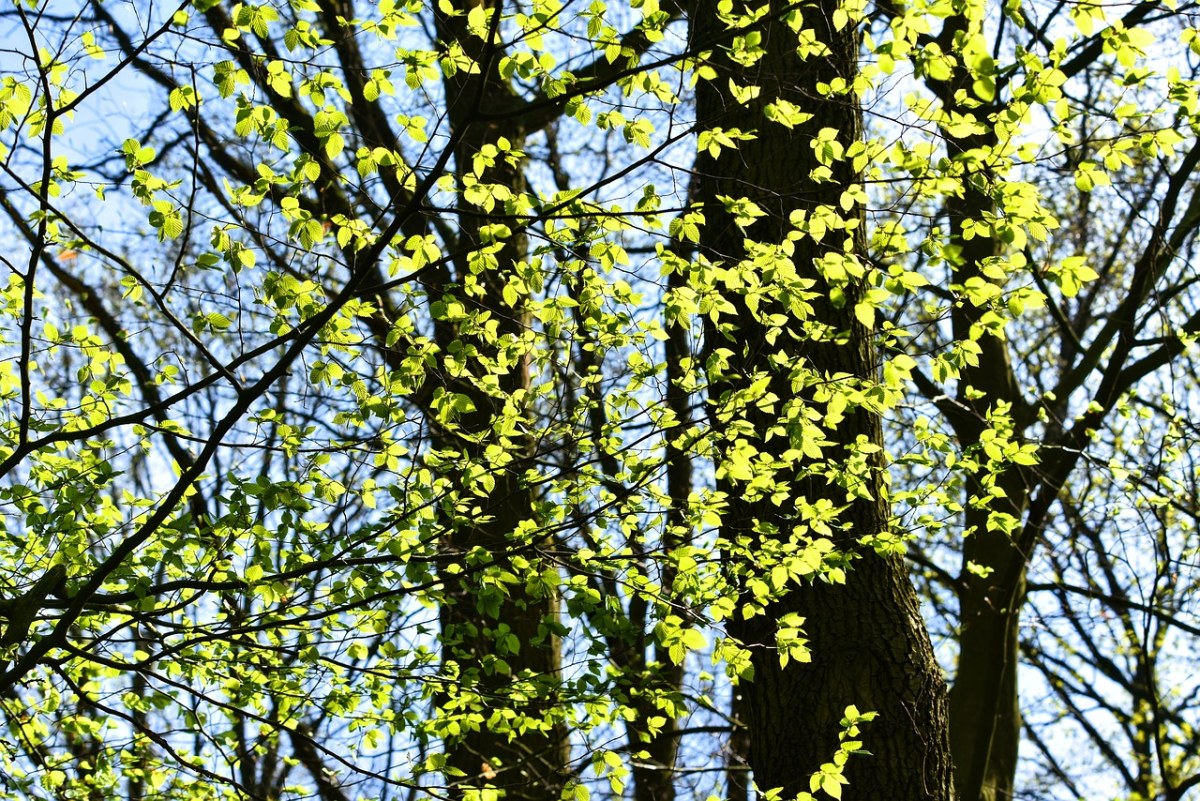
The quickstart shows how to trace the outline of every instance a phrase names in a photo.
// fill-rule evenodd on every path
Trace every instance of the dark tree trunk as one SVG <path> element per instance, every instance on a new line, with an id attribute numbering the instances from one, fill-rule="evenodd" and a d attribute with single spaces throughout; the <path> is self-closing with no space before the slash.
<path id="1" fill-rule="evenodd" d="M 787 418 L 801 404 L 824 411 L 814 388 L 795 388 L 799 370 L 843 382 L 875 381 L 879 362 L 870 332 L 854 315 L 859 283 L 827 284 L 815 262 L 832 253 L 864 253 L 862 206 L 845 213 L 838 204 L 844 190 L 862 181 L 851 159 L 832 162 L 829 180 L 814 180 L 813 170 L 822 166 L 810 142 L 823 129 L 834 129 L 843 149 L 862 138 L 861 111 L 853 94 L 822 95 L 817 85 L 841 78 L 851 83 L 857 71 L 858 39 L 853 24 L 835 32 L 830 23 L 840 3 L 824 0 L 803 6 L 803 26 L 830 50 L 823 56 L 798 57 L 796 35 L 781 18 L 784 4 L 775 0 L 769 20 L 760 24 L 765 55 L 753 65 L 737 65 L 718 44 L 709 60 L 718 77 L 699 84 L 696 110 L 702 126 L 755 132 L 757 137 L 715 157 L 703 152 L 698 162 L 699 194 L 706 220 L 700 240 L 706 258 L 732 268 L 748 256 L 746 240 L 777 247 L 789 239 L 791 213 L 827 206 L 850 224 L 847 230 L 829 230 L 819 242 L 806 234 L 744 272 L 763 284 L 757 315 L 743 277 L 723 289 L 734 309 L 706 331 L 707 355 L 730 351 L 725 369 L 709 363 L 712 420 L 733 439 L 750 440 L 758 451 L 780 458 L 787 449 L 804 446 L 796 421 Z M 739 686 L 750 745 L 749 760 L 758 789 L 783 788 L 783 799 L 810 790 L 809 778 L 838 751 L 841 718 L 849 705 L 879 713 L 860 736 L 871 756 L 854 755 L 846 766 L 846 799 L 950 799 L 954 797 L 944 684 L 902 559 L 858 546 L 859 539 L 886 532 L 890 513 L 884 494 L 882 461 L 876 452 L 858 472 L 867 494 L 847 504 L 847 490 L 836 483 L 845 476 L 813 477 L 810 461 L 776 467 L 775 483 L 788 497 L 756 499 L 743 485 L 721 480 L 730 500 L 721 529 L 723 539 L 770 547 L 802 530 L 801 507 L 826 500 L 843 509 L 831 529 L 835 546 L 846 553 L 857 553 L 844 586 L 820 582 L 794 585 L 761 615 L 731 623 L 730 629 L 753 653 L 754 679 Z M 852 405 L 830 436 L 824 457 L 840 472 L 854 443 L 882 444 L 879 416 Z M 781 667 L 775 639 L 778 620 L 788 613 L 803 615 L 813 661 Z M 693 41 L 703 43 L 722 37 L 717 0 L 701 0 L 693 20 Z M 792 130 L 767 120 L 765 106 L 782 98 L 815 117 Z M 741 230 L 720 197 L 753 199 L 766 215 Z M 755 374 L 769 378 L 765 391 L 779 397 L 772 405 L 734 401 L 735 393 L 751 386 Z M 802 291 L 796 279 L 816 281 L 810 314 L 779 301 L 787 290 Z M 755 100 L 733 97 L 730 81 L 762 89 Z M 779 332 L 763 312 L 788 315 Z M 729 425 L 744 420 L 750 431 Z"/>

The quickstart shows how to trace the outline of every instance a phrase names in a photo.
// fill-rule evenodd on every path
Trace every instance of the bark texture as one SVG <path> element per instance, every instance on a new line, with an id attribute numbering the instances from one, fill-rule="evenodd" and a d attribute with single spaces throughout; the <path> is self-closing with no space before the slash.
<path id="1" fill-rule="evenodd" d="M 729 348 L 728 368 L 715 372 L 711 391 L 714 422 L 720 426 L 722 400 L 749 386 L 754 374 L 770 376 L 767 390 L 781 399 L 772 407 L 747 406 L 736 414 L 755 431 L 757 449 L 777 456 L 794 444 L 785 436 L 765 437 L 795 393 L 790 373 L 801 363 L 817 373 L 874 379 L 879 361 L 869 331 L 853 316 L 856 286 L 847 287 L 843 303 L 822 280 L 814 262 L 832 251 L 861 254 L 864 248 L 862 209 L 844 213 L 838 205 L 842 192 L 862 179 L 848 160 L 833 164 L 831 181 L 814 181 L 813 170 L 821 166 L 810 143 L 820 129 L 833 128 L 843 148 L 862 138 L 861 111 L 853 94 L 823 95 L 817 86 L 841 78 L 851 83 L 857 71 L 858 41 L 853 24 L 837 32 L 830 22 L 839 3 L 827 0 L 802 5 L 803 24 L 829 51 L 824 55 L 797 56 L 798 35 L 782 20 L 790 5 L 773 0 L 769 17 L 759 22 L 765 56 L 750 66 L 737 65 L 722 47 L 715 47 L 709 62 L 718 75 L 698 87 L 697 112 L 702 126 L 756 132 L 756 138 L 714 158 L 704 153 L 697 164 L 700 197 L 706 218 L 701 250 L 712 261 L 732 265 L 747 257 L 746 239 L 776 245 L 788 239 L 790 213 L 826 205 L 859 225 L 851 231 L 832 231 L 818 243 L 808 235 L 796 241 L 790 259 L 801 278 L 816 280 L 808 332 L 794 318 L 774 340 L 738 291 L 726 293 L 736 310 L 733 337 L 711 326 L 705 335 L 708 356 Z M 870 756 L 854 756 L 847 766 L 844 799 L 950 799 L 954 797 L 944 684 L 902 559 L 880 557 L 868 548 L 855 560 L 844 587 L 822 583 L 795 587 L 768 608 L 768 614 L 731 625 L 731 629 L 752 651 L 756 678 L 738 688 L 749 741 L 749 760 L 758 789 L 782 788 L 784 799 L 809 790 L 809 777 L 836 752 L 845 707 L 879 712 L 861 735 Z M 770 499 L 747 501 L 743 488 L 724 482 L 731 499 L 721 531 L 728 540 L 788 536 L 798 522 L 797 501 L 846 503 L 846 491 L 832 479 L 805 479 L 782 470 L 775 479 L 790 488 L 790 497 L 777 507 Z M 873 498 L 852 502 L 838 518 L 835 545 L 848 552 L 858 551 L 857 539 L 886 530 L 890 512 L 882 492 L 882 463 L 876 463 L 868 483 Z M 776 621 L 788 612 L 803 615 L 813 661 L 781 667 L 775 647 Z M 882 442 L 879 417 L 859 409 L 849 411 L 832 436 L 837 443 Z M 716 0 L 701 0 L 693 20 L 694 42 L 715 41 L 724 34 Z M 792 130 L 767 121 L 764 106 L 778 99 L 788 100 L 815 117 Z M 726 211 L 719 197 L 751 198 L 766 214 L 742 231 Z M 741 103 L 730 90 L 730 82 L 760 87 L 758 98 Z"/>

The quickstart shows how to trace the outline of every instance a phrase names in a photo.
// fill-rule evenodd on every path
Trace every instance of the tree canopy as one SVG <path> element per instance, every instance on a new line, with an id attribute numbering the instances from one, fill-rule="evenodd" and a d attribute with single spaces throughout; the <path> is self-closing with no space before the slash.
<path id="1" fill-rule="evenodd" d="M 1197 273 L 1200 35 L 1194 4 L 944 0 L 512 0 L 268 0 L 264 3 L 10 0 L 0 11 L 0 524 L 0 798 L 91 799 L 684 799 L 1184 799 L 1200 781 L 1197 584 Z"/>

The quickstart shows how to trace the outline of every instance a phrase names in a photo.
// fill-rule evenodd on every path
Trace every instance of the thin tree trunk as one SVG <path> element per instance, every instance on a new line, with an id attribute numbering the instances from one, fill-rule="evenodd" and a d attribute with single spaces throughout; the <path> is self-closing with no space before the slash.
<path id="1" fill-rule="evenodd" d="M 749 772 L 750 748 L 749 734 L 745 725 L 743 715 L 744 697 L 739 688 L 734 688 L 730 701 L 731 730 L 727 758 L 727 801 L 751 801 L 751 777 Z"/>
<path id="2" fill-rule="evenodd" d="M 693 487 L 691 456 L 676 438 L 691 425 L 691 394 L 680 387 L 686 375 L 682 364 L 692 356 L 688 333 L 682 326 L 669 326 L 665 349 L 668 385 L 666 404 L 677 425 L 668 433 L 666 448 L 666 483 L 671 505 L 666 516 L 662 547 L 664 557 L 661 576 L 662 585 L 667 589 L 673 585 L 677 574 L 669 555 L 675 550 L 690 543 L 690 528 L 687 518 L 687 503 Z M 655 734 L 639 732 L 630 724 L 631 750 L 644 752 L 646 757 L 633 763 L 634 801 L 675 801 L 676 794 L 674 770 L 679 750 L 678 720 L 669 716 Z M 659 667 L 645 672 L 643 680 L 651 681 L 668 692 L 680 692 L 685 678 L 683 664 L 673 664 L 666 648 L 656 644 L 653 656 Z M 639 721 L 662 714 L 645 695 L 638 705 Z M 669 287 L 673 289 L 683 285 L 685 277 L 673 272 L 668 278 Z M 643 613 L 641 622 L 644 630 L 648 623 Z"/>

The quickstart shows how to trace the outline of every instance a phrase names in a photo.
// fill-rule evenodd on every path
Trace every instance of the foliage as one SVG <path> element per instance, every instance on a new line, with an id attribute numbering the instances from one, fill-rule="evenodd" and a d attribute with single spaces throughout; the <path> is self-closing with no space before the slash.
<path id="1" fill-rule="evenodd" d="M 0 711 L 0 795 L 16 798 L 392 797 L 537 798 L 739 796 L 754 760 L 741 693 L 766 661 L 789 675 L 810 676 L 814 630 L 859 631 L 854 617 L 814 620 L 789 601 L 861 590 L 877 564 L 909 556 L 937 651 L 952 679 L 950 734 L 962 797 L 1082 797 L 1116 785 L 1125 798 L 1181 798 L 1198 779 L 1194 663 L 1196 557 L 1195 296 L 1197 41 L 1187 6 L 948 2 L 792 4 L 640 2 L 182 2 L 171 9 L 139 3 L 16 0 L 0 13 L 0 208 L 5 212 L 0 413 Z M 857 765 L 890 757 L 882 702 L 869 689 L 837 703 L 821 760 L 789 767 L 803 798 L 853 796 Z M 812 169 L 738 161 L 768 145 L 799 148 Z M 862 343 L 879 368 L 858 374 L 828 355 Z M 839 40 L 860 54 L 837 78 L 820 72 Z M 886 501 L 892 520 L 872 529 L 853 509 Z M 704 195 L 706 177 L 741 176 L 740 191 Z M 882 418 L 884 444 L 845 431 Z M 769 191 L 759 170 L 787 177 L 792 194 Z M 846 644 L 866 654 L 885 647 L 879 634 Z M 773 74 L 781 55 L 815 67 Z M 752 127 L 729 124 L 740 107 L 759 117 Z"/>

